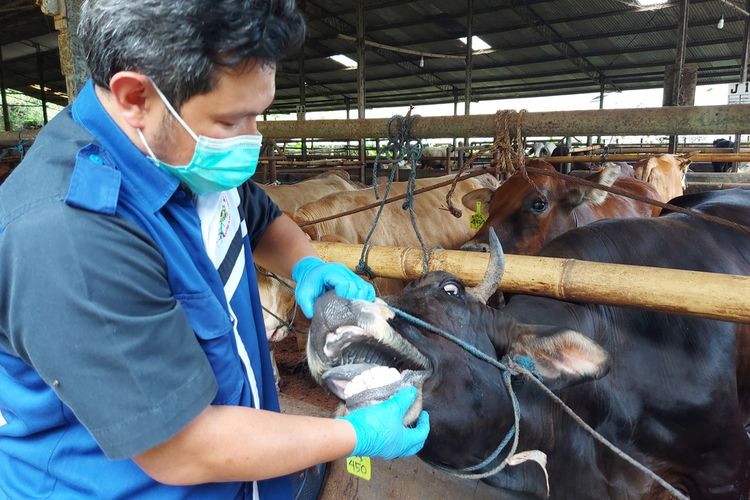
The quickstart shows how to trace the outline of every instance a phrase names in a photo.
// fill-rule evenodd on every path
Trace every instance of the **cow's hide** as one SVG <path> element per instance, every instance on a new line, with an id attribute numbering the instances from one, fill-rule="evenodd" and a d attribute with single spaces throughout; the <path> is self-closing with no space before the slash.
<path id="1" fill-rule="evenodd" d="M 492 265 L 483 284 L 471 290 L 452 274 L 435 271 L 408 285 L 400 294 L 387 298 L 387 303 L 448 330 L 492 357 L 507 359 L 530 358 L 544 382 L 594 428 L 632 457 L 648 466 L 694 499 L 747 499 L 750 487 L 750 440 L 744 429 L 750 415 L 750 332 L 747 325 L 630 308 L 576 303 L 524 295 L 513 296 L 504 310 L 489 309 L 483 302 L 501 272 Z M 456 345 L 397 316 L 382 303 L 349 302 L 330 294 L 318 300 L 308 345 L 308 358 L 313 375 L 341 396 L 351 378 L 377 364 L 398 368 L 405 383 L 421 384 L 421 406 L 430 413 L 431 431 L 420 457 L 435 464 L 456 469 L 477 464 L 490 455 L 513 423 L 511 404 L 499 370 L 475 358 Z M 654 218 L 605 220 L 576 229 L 549 243 L 541 253 L 546 256 L 744 275 L 750 275 L 750 234 L 674 212 Z M 521 407 L 519 451 L 537 449 L 547 454 L 552 499 L 605 499 L 669 498 L 657 484 L 601 446 L 559 410 L 537 387 L 518 378 L 513 384 Z M 740 189 L 691 194 L 672 200 L 676 204 L 750 226 L 750 193 Z M 495 486 L 539 498 L 546 497 L 545 476 L 538 465 L 529 462 L 506 469 L 486 480 Z"/>

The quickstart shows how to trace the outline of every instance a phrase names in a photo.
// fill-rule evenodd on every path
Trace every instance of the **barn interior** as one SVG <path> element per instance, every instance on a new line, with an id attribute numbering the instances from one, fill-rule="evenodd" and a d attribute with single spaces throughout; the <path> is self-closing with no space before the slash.
<path id="1" fill-rule="evenodd" d="M 750 89 L 747 85 L 750 48 L 750 0 L 296 0 L 307 21 L 307 35 L 302 50 L 283 61 L 276 70 L 276 98 L 258 123 L 265 140 L 255 181 L 260 184 L 294 184 L 337 169 L 349 180 L 370 185 L 380 175 L 393 173 L 393 179 L 436 177 L 503 165 L 502 148 L 522 158 L 542 158 L 564 173 L 582 176 L 606 162 L 634 163 L 657 155 L 672 154 L 689 158 L 693 165 L 685 176 L 688 192 L 750 186 Z M 0 91 L 2 119 L 0 126 L 0 184 L 20 164 L 42 126 L 73 100 L 88 76 L 76 31 L 82 0 L 0 0 Z M 495 498 L 492 488 L 474 481 L 450 478 L 412 458 L 398 466 L 376 463 L 380 481 L 364 481 L 337 470 L 325 498 L 340 498 L 355 487 L 359 498 L 386 498 L 386 485 L 396 481 L 402 488 L 394 498 Z M 311 380 L 304 365 L 305 337 L 291 335 L 275 347 L 287 409 L 310 414 L 329 415 L 337 403 Z M 436 117 L 419 117 L 410 131 L 424 148 L 434 147 L 430 166 L 426 156 L 411 159 L 382 151 L 390 143 L 388 118 L 369 118 L 382 108 L 393 109 L 393 115 L 406 115 L 410 108 L 436 104 L 452 105 L 452 112 Z M 497 105 L 498 100 L 538 97 L 565 98 L 577 94 L 596 94 L 598 109 L 520 113 Z M 607 109 L 606 95 L 643 89 L 662 89 L 662 108 Z M 728 84 L 727 105 L 694 106 L 697 86 Z M 692 140 L 692 136 L 727 137 L 724 143 Z M 21 119 L 33 108 L 34 118 Z M 326 118 L 337 111 L 336 120 Z"/>

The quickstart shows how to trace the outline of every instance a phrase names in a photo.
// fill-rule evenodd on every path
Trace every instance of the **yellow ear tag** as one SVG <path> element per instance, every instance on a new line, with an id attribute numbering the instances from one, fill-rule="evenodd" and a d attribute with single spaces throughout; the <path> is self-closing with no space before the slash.
<path id="1" fill-rule="evenodd" d="M 347 470 L 350 474 L 368 481 L 371 479 L 371 461 L 369 457 L 350 456 L 346 460 Z"/>
<path id="2" fill-rule="evenodd" d="M 481 212 L 481 201 L 477 201 L 476 204 L 475 213 L 471 215 L 470 220 L 470 228 L 477 230 L 481 228 L 487 220 L 489 218 Z"/>

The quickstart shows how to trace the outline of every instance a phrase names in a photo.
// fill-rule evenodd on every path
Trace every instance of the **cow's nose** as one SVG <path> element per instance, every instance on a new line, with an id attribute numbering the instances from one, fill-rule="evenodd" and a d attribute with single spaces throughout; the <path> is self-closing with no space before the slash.
<path id="1" fill-rule="evenodd" d="M 483 243 L 472 240 L 461 246 L 461 250 L 465 251 L 482 252 L 489 252 L 490 250 L 488 243 Z"/>

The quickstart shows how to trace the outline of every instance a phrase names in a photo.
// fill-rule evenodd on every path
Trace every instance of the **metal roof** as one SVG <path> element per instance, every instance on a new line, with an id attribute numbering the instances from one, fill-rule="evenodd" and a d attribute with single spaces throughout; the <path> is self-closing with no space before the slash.
<path id="1" fill-rule="evenodd" d="M 2 71 L 6 88 L 17 90 L 34 97 L 41 98 L 40 80 L 44 80 L 48 102 L 63 105 L 67 104 L 66 82 L 60 68 L 58 45 L 53 19 L 43 14 L 33 0 L 0 0 L 0 48 L 2 55 Z"/>
<path id="2" fill-rule="evenodd" d="M 494 50 L 473 55 L 472 76 L 472 101 L 599 91 L 602 80 L 607 91 L 662 87 L 665 66 L 674 62 L 678 35 L 679 1 L 673 0 L 656 8 L 637 7 L 634 0 L 474 0 L 473 34 L 485 40 Z M 419 55 L 395 52 L 386 48 L 368 46 L 366 52 L 367 107 L 397 106 L 463 101 L 466 74 L 465 45 L 457 40 L 467 32 L 468 0 L 364 0 L 366 41 L 415 51 L 454 56 L 450 58 L 425 57 L 421 67 Z M 353 111 L 357 106 L 357 70 L 348 70 L 328 56 L 343 53 L 356 61 L 357 0 L 298 0 L 308 21 L 308 37 L 304 49 L 306 111 L 344 109 L 348 103 Z M 60 70 L 58 47 L 52 19 L 43 15 L 33 0 L 0 0 L 0 37 L 6 86 L 38 97 L 37 44 L 43 61 L 45 86 L 63 95 L 49 96 L 50 102 L 64 103 L 65 82 Z M 742 0 L 690 0 L 686 63 L 698 63 L 698 84 L 739 81 L 746 17 L 725 2 L 744 6 Z M 300 102 L 299 76 L 300 58 L 295 54 L 278 69 L 276 99 L 270 111 L 282 113 L 295 112 Z M 722 15 L 726 22 L 720 31 L 716 25 Z"/>

